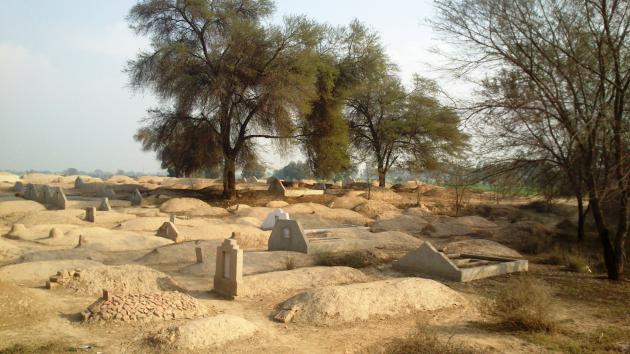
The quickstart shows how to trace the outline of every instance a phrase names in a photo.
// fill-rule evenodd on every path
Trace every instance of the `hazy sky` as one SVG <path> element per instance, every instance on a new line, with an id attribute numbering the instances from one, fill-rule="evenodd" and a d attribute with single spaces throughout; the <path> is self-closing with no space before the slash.
<path id="1" fill-rule="evenodd" d="M 122 71 L 126 61 L 147 45 L 147 39 L 133 35 L 124 19 L 135 0 L 55 0 L 4 0 L 0 13 L 0 170 L 24 170 L 28 169 L 61 171 L 70 167 L 91 171 L 98 168 L 107 171 L 126 170 L 154 172 L 161 168 L 153 153 L 143 153 L 133 136 L 148 107 L 158 104 L 150 93 L 136 94 L 127 89 L 127 77 Z M 389 55 L 400 66 L 402 79 L 407 83 L 414 72 L 434 77 L 444 85 L 448 82 L 429 69 L 426 63 L 434 63 L 437 57 L 428 51 L 437 44 L 435 36 L 425 22 L 432 14 L 431 0 L 392 0 L 388 1 L 356 0 L 276 0 L 277 11 L 276 18 L 291 14 L 303 14 L 320 21 L 335 25 L 348 23 L 355 17 L 379 32 Z M 272 167 L 280 167 L 287 159 L 275 160 L 269 152 L 263 156 Z"/>

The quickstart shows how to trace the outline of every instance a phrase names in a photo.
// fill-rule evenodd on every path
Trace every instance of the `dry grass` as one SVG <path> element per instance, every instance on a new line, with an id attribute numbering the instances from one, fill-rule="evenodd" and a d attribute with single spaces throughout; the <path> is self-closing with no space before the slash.
<path id="1" fill-rule="evenodd" d="M 478 351 L 459 345 L 457 345 L 449 341 L 445 342 L 440 340 L 432 330 L 426 325 L 418 325 L 418 328 L 411 334 L 404 338 L 398 339 L 386 344 L 384 352 L 391 354 L 410 354 L 414 353 L 431 354 L 467 354 L 478 353 Z"/>
<path id="2" fill-rule="evenodd" d="M 297 266 L 294 258 L 290 256 L 287 256 L 285 260 L 285 264 L 286 270 L 292 270 L 296 268 Z"/>
<path id="3" fill-rule="evenodd" d="M 501 327 L 513 330 L 536 331 L 553 332 L 557 327 L 557 322 L 555 318 L 552 303 L 552 296 L 550 288 L 541 281 L 529 277 L 513 279 L 505 283 L 499 290 L 494 299 L 489 305 L 488 312 L 499 319 Z"/>
<path id="4" fill-rule="evenodd" d="M 38 354 L 78 352 L 78 350 L 76 349 L 60 343 L 50 343 L 42 345 L 31 345 L 15 344 L 9 347 L 4 348 L 0 350 L 0 354 Z"/>

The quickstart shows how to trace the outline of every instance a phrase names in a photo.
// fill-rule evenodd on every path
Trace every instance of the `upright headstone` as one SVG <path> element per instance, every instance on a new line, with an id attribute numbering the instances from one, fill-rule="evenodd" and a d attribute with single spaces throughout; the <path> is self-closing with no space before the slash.
<path id="1" fill-rule="evenodd" d="M 85 183 L 81 178 L 79 175 L 75 180 L 74 184 L 74 188 L 77 189 L 79 189 L 83 187 Z"/>
<path id="2" fill-rule="evenodd" d="M 132 205 L 135 206 L 139 206 L 142 204 L 142 200 L 143 200 L 142 196 L 138 189 L 135 189 L 133 193 L 131 194 L 130 199 Z"/>
<path id="3" fill-rule="evenodd" d="M 214 281 L 214 291 L 219 294 L 226 297 L 231 298 L 238 296 L 243 280 L 243 250 L 239 248 L 236 240 L 232 238 L 224 240 L 217 250 L 216 263 Z"/>
<path id="4" fill-rule="evenodd" d="M 23 194 L 24 192 L 24 186 L 23 182 L 20 181 L 16 181 L 14 187 L 14 191 L 18 194 Z"/>
<path id="5" fill-rule="evenodd" d="M 170 214 L 170 222 L 174 224 L 175 224 L 176 220 L 176 215 L 174 214 Z"/>
<path id="6" fill-rule="evenodd" d="M 269 181 L 269 186 L 268 191 L 275 193 L 284 195 L 284 193 L 286 189 L 283 184 L 279 179 L 275 177 L 271 177 Z"/>
<path id="7" fill-rule="evenodd" d="M 85 220 L 89 222 L 95 222 L 96 207 L 89 207 L 85 209 Z"/>
<path id="8" fill-rule="evenodd" d="M 309 242 L 300 223 L 295 220 L 277 220 L 274 227 L 268 242 L 268 251 L 274 251 L 279 250 L 294 251 L 308 254 Z"/>
<path id="9" fill-rule="evenodd" d="M 79 248 L 85 245 L 86 243 L 86 241 L 83 235 L 79 235 L 78 243 L 77 244 L 76 248 Z"/>
<path id="10" fill-rule="evenodd" d="M 204 261 L 203 255 L 203 251 L 201 247 L 195 247 L 196 261 L 198 263 L 203 263 Z"/>
<path id="11" fill-rule="evenodd" d="M 356 181 L 353 177 L 347 176 L 343 181 L 342 186 L 344 187 L 348 187 L 357 182 Z"/>
<path id="12" fill-rule="evenodd" d="M 266 230 L 271 230 L 275 227 L 276 220 L 289 220 L 290 218 L 289 213 L 284 212 L 282 209 L 274 209 L 273 211 L 269 213 L 262 223 L 261 225 L 261 229 Z"/>
<path id="13" fill-rule="evenodd" d="M 65 210 L 67 205 L 67 199 L 65 194 L 62 188 L 60 187 L 55 187 L 53 194 L 53 200 L 51 203 L 54 207 L 61 210 Z"/>
<path id="14" fill-rule="evenodd" d="M 111 211 L 111 206 L 109 202 L 109 198 L 107 197 L 103 197 L 105 198 L 102 198 L 101 202 L 98 208 L 99 211 Z"/>
<path id="15" fill-rule="evenodd" d="M 180 234 L 176 227 L 174 223 L 170 222 L 164 222 L 160 227 L 157 232 L 157 236 L 158 236 L 170 239 L 174 241 L 175 242 L 179 242 L 181 241 Z"/>

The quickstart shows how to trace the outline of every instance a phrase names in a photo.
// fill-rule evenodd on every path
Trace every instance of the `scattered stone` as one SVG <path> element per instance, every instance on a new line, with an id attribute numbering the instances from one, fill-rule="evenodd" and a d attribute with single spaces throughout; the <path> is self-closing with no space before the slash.
<path id="1" fill-rule="evenodd" d="M 98 208 L 99 211 L 111 211 L 111 206 L 109 202 L 109 198 L 108 197 L 104 197 L 101 202 Z"/>
<path id="2" fill-rule="evenodd" d="M 227 239 L 217 248 L 216 265 L 214 279 L 214 291 L 221 295 L 232 299 L 239 295 L 239 289 L 243 281 L 243 250 L 239 248 L 238 244 L 233 233 L 233 238 Z"/>
<path id="3" fill-rule="evenodd" d="M 273 229 L 275 225 L 277 220 L 290 220 L 290 218 L 289 213 L 284 212 L 282 209 L 275 209 L 269 213 L 266 217 L 261 225 L 261 229 L 264 230 L 271 230 Z"/>
<path id="4" fill-rule="evenodd" d="M 208 309 L 196 299 L 188 295 L 175 291 L 168 292 L 146 293 L 142 294 L 138 293 L 121 295 L 107 293 L 107 299 L 101 297 L 91 305 L 82 313 L 84 321 L 89 322 L 109 321 L 120 322 L 147 322 L 180 319 L 188 319 L 208 316 Z"/>
<path id="5" fill-rule="evenodd" d="M 308 254 L 309 243 L 307 238 L 305 236 L 304 230 L 299 222 L 294 220 L 277 220 L 274 227 L 268 242 L 268 251 L 274 251 L 279 250 L 294 251 Z"/>
<path id="6" fill-rule="evenodd" d="M 139 190 L 137 189 L 136 188 L 132 194 L 131 193 L 130 199 L 132 206 L 140 206 L 142 203 L 143 198 Z"/>
<path id="7" fill-rule="evenodd" d="M 174 223 L 170 222 L 164 222 L 160 227 L 157 232 L 157 236 L 158 236 L 170 239 L 174 241 L 175 242 L 179 242 L 183 239 L 180 238 L 180 234 L 176 227 Z"/>
<path id="8" fill-rule="evenodd" d="M 86 221 L 94 223 L 95 221 L 96 208 L 94 207 L 87 207 L 85 210 L 85 219 Z"/>

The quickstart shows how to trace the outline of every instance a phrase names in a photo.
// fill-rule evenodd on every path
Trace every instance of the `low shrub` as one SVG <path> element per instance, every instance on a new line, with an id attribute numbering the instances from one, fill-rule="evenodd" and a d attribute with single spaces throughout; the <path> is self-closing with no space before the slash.
<path id="1" fill-rule="evenodd" d="M 517 278 L 509 281 L 502 286 L 489 306 L 489 312 L 498 318 L 501 326 L 513 330 L 540 331 L 551 332 L 555 330 L 557 324 L 552 307 L 552 295 L 549 287 L 540 281 L 530 278 Z"/>
<path id="2" fill-rule="evenodd" d="M 391 342 L 386 345 L 385 353 L 392 354 L 410 354 L 414 353 L 431 354 L 467 354 L 478 353 L 478 351 L 449 342 L 443 342 L 427 327 L 423 326 L 419 326 L 417 330 L 412 334 L 404 338 L 398 339 Z"/>

